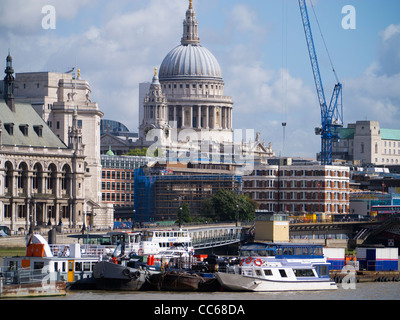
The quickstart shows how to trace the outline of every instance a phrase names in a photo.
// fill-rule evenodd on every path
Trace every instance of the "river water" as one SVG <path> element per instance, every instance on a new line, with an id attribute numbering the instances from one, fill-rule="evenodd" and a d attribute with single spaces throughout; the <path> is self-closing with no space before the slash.
<path id="1" fill-rule="evenodd" d="M 355 289 L 345 289 L 339 284 L 337 290 L 323 291 L 279 292 L 260 292 L 256 293 L 250 292 L 214 292 L 210 293 L 180 292 L 117 292 L 89 290 L 85 291 L 68 291 L 67 295 L 62 297 L 50 298 L 57 300 L 134 300 L 169 301 L 173 300 L 177 301 L 194 300 L 199 301 L 228 300 L 233 301 L 246 300 L 250 300 L 254 301 L 259 300 L 400 300 L 400 282 L 372 282 L 370 283 L 359 283 L 355 284 Z"/>

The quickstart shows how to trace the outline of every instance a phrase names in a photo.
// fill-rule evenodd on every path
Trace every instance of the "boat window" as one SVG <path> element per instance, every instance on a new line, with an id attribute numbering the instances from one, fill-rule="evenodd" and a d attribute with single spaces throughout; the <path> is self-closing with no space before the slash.
<path id="1" fill-rule="evenodd" d="M 243 250 L 242 252 L 241 250 L 242 256 L 250 256 L 251 252 L 247 250 Z"/>
<path id="2" fill-rule="evenodd" d="M 268 252 L 266 251 L 260 250 L 262 251 L 258 251 L 256 255 L 259 256 L 268 256 Z"/>
<path id="3" fill-rule="evenodd" d="M 268 269 L 264 269 L 264 272 L 265 276 L 272 276 L 272 270 Z"/>
<path id="4" fill-rule="evenodd" d="M 75 271 L 82 271 L 82 262 L 76 262 L 75 265 Z"/>
<path id="5" fill-rule="evenodd" d="M 266 251 L 268 252 L 268 256 L 275 256 L 275 252 L 273 249 Z"/>
<path id="6" fill-rule="evenodd" d="M 308 256 L 309 254 L 309 248 L 303 248 L 303 255 L 304 255 Z"/>
<path id="7" fill-rule="evenodd" d="M 54 262 L 54 271 L 57 272 L 58 270 L 58 262 Z"/>
<path id="8" fill-rule="evenodd" d="M 90 262 L 84 262 L 84 271 L 90 271 L 91 270 L 90 266 Z"/>
<path id="9" fill-rule="evenodd" d="M 286 271 L 282 269 L 279 269 L 279 274 L 280 272 L 281 277 L 287 277 Z"/>
<path id="10" fill-rule="evenodd" d="M 282 255 L 282 248 L 277 248 L 276 251 L 276 255 Z"/>
<path id="11" fill-rule="evenodd" d="M 65 272 L 66 270 L 66 262 L 64 263 L 62 263 L 62 271 Z"/>
<path id="12" fill-rule="evenodd" d="M 262 276 L 262 274 L 261 270 L 257 269 L 256 268 L 255 272 L 257 276 Z"/>
<path id="13" fill-rule="evenodd" d="M 312 269 L 295 269 L 293 270 L 296 277 L 313 277 L 315 276 Z"/>
<path id="14" fill-rule="evenodd" d="M 68 264 L 68 270 L 69 272 L 73 271 L 73 261 L 69 261 Z"/>
<path id="15" fill-rule="evenodd" d="M 297 247 L 296 250 L 296 254 L 294 255 L 302 255 L 302 248 L 301 247 Z"/>
<path id="16" fill-rule="evenodd" d="M 10 270 L 14 270 L 17 266 L 18 265 L 17 261 L 9 261 L 9 262 L 8 266 Z"/>
<path id="17" fill-rule="evenodd" d="M 317 272 L 318 273 L 320 277 L 325 277 L 329 276 L 329 270 L 327 265 L 318 265 L 316 266 Z"/>
<path id="18" fill-rule="evenodd" d="M 34 270 L 38 270 L 43 269 L 44 265 L 44 262 L 35 261 L 34 264 Z"/>
<path id="19" fill-rule="evenodd" d="M 322 248 L 321 247 L 318 247 L 314 248 L 314 255 L 322 255 Z"/>

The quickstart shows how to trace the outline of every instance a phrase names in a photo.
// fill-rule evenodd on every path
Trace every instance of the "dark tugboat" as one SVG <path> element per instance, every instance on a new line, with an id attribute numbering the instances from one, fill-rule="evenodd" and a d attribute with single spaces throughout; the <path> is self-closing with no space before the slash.
<path id="1" fill-rule="evenodd" d="M 149 266 L 143 261 L 144 257 L 138 256 L 131 254 L 126 255 L 124 252 L 124 245 L 117 247 L 111 259 L 107 261 L 100 261 L 94 266 L 93 275 L 97 288 L 101 290 L 110 290 L 133 291 L 141 290 L 143 286 L 147 281 L 147 280 L 152 274 L 160 272 L 160 268 L 153 266 Z"/>

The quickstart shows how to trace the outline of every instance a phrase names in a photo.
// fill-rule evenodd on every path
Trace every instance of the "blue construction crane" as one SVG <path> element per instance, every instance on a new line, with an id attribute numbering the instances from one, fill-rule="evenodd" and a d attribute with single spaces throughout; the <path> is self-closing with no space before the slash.
<path id="1" fill-rule="evenodd" d="M 316 52 L 311 29 L 309 17 L 305 0 L 298 0 L 308 48 L 312 68 L 317 92 L 318 97 L 321 109 L 321 127 L 316 128 L 314 132 L 318 135 L 321 135 L 321 165 L 332 165 L 332 147 L 334 142 L 340 141 L 340 128 L 343 127 L 343 117 L 342 94 L 342 85 L 337 78 L 335 70 L 333 68 L 337 82 L 335 85 L 329 107 L 326 102 L 324 91 L 319 68 Z"/>

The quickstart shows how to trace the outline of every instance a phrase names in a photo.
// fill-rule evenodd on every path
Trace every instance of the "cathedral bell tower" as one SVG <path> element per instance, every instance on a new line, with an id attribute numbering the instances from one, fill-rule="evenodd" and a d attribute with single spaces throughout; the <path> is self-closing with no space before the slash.
<path id="1" fill-rule="evenodd" d="M 12 58 L 10 54 L 11 53 L 9 53 L 6 59 L 6 67 L 5 71 L 6 75 L 4 79 L 4 98 L 6 102 L 6 103 L 11 110 L 11 111 L 15 112 L 14 90 L 14 87 L 15 79 L 13 75 L 14 74 L 14 70 L 12 66 Z"/>
<path id="2" fill-rule="evenodd" d="M 156 67 L 152 82 L 144 100 L 144 117 L 142 122 L 139 128 L 139 137 L 141 138 L 144 145 L 148 145 L 153 143 L 152 137 L 155 133 L 153 130 L 159 131 L 155 134 L 160 135 L 157 133 L 162 131 L 161 138 L 163 140 L 169 138 L 168 109 L 167 104 L 167 100 L 165 95 L 162 91 L 157 72 L 157 68 Z"/>
<path id="3" fill-rule="evenodd" d="M 193 8 L 193 4 L 191 0 L 189 2 L 189 7 L 187 11 L 186 12 L 186 18 L 183 23 L 183 35 L 181 40 L 181 44 L 183 45 L 187 45 L 191 44 L 194 45 L 198 45 L 200 44 L 200 40 L 198 36 L 198 23 L 196 19 L 196 14 Z"/>

